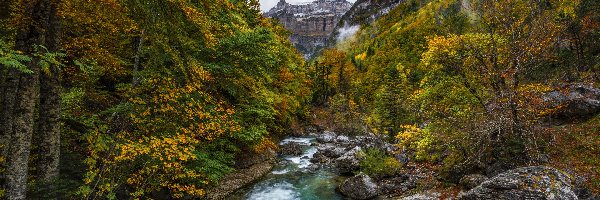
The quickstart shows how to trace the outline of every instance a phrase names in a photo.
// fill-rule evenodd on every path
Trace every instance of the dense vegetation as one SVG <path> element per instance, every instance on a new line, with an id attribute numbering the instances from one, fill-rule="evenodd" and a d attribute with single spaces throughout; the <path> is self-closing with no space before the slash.
<path id="1" fill-rule="evenodd" d="M 276 148 L 275 140 L 308 120 L 325 121 L 347 135 L 371 133 L 394 143 L 413 160 L 436 169 L 445 183 L 455 183 L 463 174 L 494 169 L 507 169 L 537 163 L 548 155 L 550 164 L 587 173 L 591 179 L 586 182 L 592 190 L 600 191 L 600 166 L 598 142 L 599 115 L 559 127 L 546 125 L 545 120 L 554 113 L 540 98 L 542 94 L 570 83 L 598 84 L 600 80 L 600 2 L 592 0 L 407 0 L 371 24 L 363 24 L 356 36 L 338 44 L 307 64 L 288 40 L 289 33 L 275 21 L 261 16 L 257 0 L 7 0 L 0 2 L 0 183 L 0 198 L 15 199 L 35 198 L 94 199 L 202 198 L 224 176 L 234 171 L 235 157 L 243 153 L 264 151 Z M 394 156 L 373 147 L 362 152 L 361 170 L 370 176 L 393 176 L 404 167 Z M 587 159 L 578 159 L 578 155 L 587 155 Z"/>
<path id="2" fill-rule="evenodd" d="M 274 144 L 269 139 L 284 132 L 297 118 L 305 116 L 308 91 L 302 59 L 287 39 L 287 31 L 259 13 L 257 1 L 232 0 L 196 1 L 155 1 L 117 0 L 88 1 L 70 0 L 38 0 L 34 1 L 2 1 L 0 54 L 3 101 L 2 138 L 2 188 L 0 195 L 12 199 L 24 198 L 25 186 L 29 178 L 33 197 L 88 198 L 105 197 L 112 199 L 125 196 L 142 197 L 161 191 L 174 197 L 203 196 L 206 187 L 213 184 L 225 174 L 231 172 L 234 155 L 242 150 L 261 151 Z M 28 87 L 14 82 L 16 76 L 29 83 Z M 38 167 L 49 162 L 53 163 L 46 168 Z M 24 130 L 11 133 L 10 128 Z M 42 129 L 47 124 L 55 129 Z M 67 173 L 58 175 L 58 168 Z M 45 99 L 55 100 L 49 105 Z M 8 122 L 18 122 L 11 127 Z M 44 178 L 48 171 L 54 172 Z M 45 155 L 56 155 L 45 159 Z"/>
<path id="3" fill-rule="evenodd" d="M 556 152 L 556 132 L 548 131 L 543 123 L 553 112 L 540 97 L 543 93 L 573 82 L 598 85 L 600 70 L 600 26 L 599 3 L 595 1 L 552 1 L 513 0 L 505 1 L 408 0 L 372 24 L 363 24 L 356 36 L 339 44 L 334 48 L 325 50 L 322 56 L 311 63 L 311 74 L 314 80 L 314 104 L 327 107 L 338 120 L 345 121 L 344 125 L 336 128 L 348 131 L 376 133 L 395 142 L 415 160 L 436 165 L 442 179 L 456 183 L 463 174 L 494 169 L 507 169 L 538 162 L 549 152 Z M 589 169 L 598 167 L 597 161 L 583 163 L 580 171 L 589 174 Z M 563 144 L 560 151 L 569 152 L 579 148 Z M 385 167 L 375 165 L 363 170 L 369 173 Z M 582 137 L 575 141 L 598 141 L 598 138 Z M 590 181 L 593 187 L 599 188 L 597 181 Z M 595 151 L 592 145 L 584 151 Z M 593 179 L 599 177 L 595 170 Z"/>

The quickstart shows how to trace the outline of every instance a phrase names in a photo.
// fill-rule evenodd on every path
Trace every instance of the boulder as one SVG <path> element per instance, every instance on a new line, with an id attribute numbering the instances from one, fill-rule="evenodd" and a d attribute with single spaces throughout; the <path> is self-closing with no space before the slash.
<path id="1" fill-rule="evenodd" d="M 583 117 L 592 116 L 600 112 L 600 89 L 592 87 L 593 86 L 578 84 L 580 85 L 571 85 L 565 86 L 559 90 L 552 91 L 547 93 L 541 97 L 549 109 L 557 109 L 551 116 L 554 119 L 565 120 L 582 118 Z"/>
<path id="2" fill-rule="evenodd" d="M 290 143 L 281 144 L 279 150 L 281 154 L 285 155 L 298 156 L 303 154 L 302 147 L 298 143 L 294 143 L 290 142 Z"/>
<path id="3" fill-rule="evenodd" d="M 346 143 L 350 142 L 350 138 L 347 136 L 343 135 L 339 135 L 339 137 L 338 135 L 335 141 L 338 143 Z"/>
<path id="4" fill-rule="evenodd" d="M 465 200 L 488 199 L 498 199 L 502 200 L 517 199 L 532 199 L 563 200 L 578 199 L 571 187 L 571 178 L 567 175 L 554 168 L 539 166 L 534 166 L 530 167 L 525 167 L 512 170 L 506 172 L 498 175 L 484 182 L 478 186 L 459 196 L 459 199 Z"/>
<path id="5" fill-rule="evenodd" d="M 320 152 L 325 156 L 326 156 L 330 158 L 337 158 L 343 155 L 346 151 L 346 149 L 342 147 L 338 147 L 333 145 L 328 145 L 318 149 L 319 153 Z"/>
<path id="6" fill-rule="evenodd" d="M 339 191 L 344 195 L 353 199 L 369 199 L 374 197 L 378 195 L 378 187 L 376 183 L 366 174 L 361 173 L 353 177 L 346 179 L 339 187 Z"/>
<path id="7" fill-rule="evenodd" d="M 471 175 L 467 175 L 461 178 L 459 182 L 461 186 L 466 189 L 471 189 L 479 185 L 489 179 L 485 176 L 480 174 L 469 174 Z"/>
<path id="8" fill-rule="evenodd" d="M 333 132 L 328 131 L 324 131 L 323 133 L 317 136 L 317 142 L 322 143 L 330 143 L 334 142 L 337 137 L 337 135 Z"/>
<path id="9" fill-rule="evenodd" d="M 317 151 L 310 160 L 311 163 L 329 163 L 330 159 L 330 158 L 324 155 L 321 151 Z"/>
<path id="10" fill-rule="evenodd" d="M 316 172 L 319 168 L 320 170 L 320 166 L 316 164 L 312 164 L 308 166 L 307 169 L 309 172 Z"/>
<path id="11" fill-rule="evenodd" d="M 335 160 L 335 165 L 338 170 L 339 174 L 350 174 L 359 169 L 360 167 L 360 161 L 357 154 L 361 151 L 361 147 L 356 147 L 351 150 L 345 153 L 340 157 Z"/>
<path id="12" fill-rule="evenodd" d="M 399 194 L 404 193 L 412 189 L 416 188 L 417 184 L 417 180 L 416 176 L 404 174 L 399 176 L 390 178 L 386 178 L 379 181 L 378 184 L 380 190 L 380 194 L 382 195 L 391 194 Z"/>

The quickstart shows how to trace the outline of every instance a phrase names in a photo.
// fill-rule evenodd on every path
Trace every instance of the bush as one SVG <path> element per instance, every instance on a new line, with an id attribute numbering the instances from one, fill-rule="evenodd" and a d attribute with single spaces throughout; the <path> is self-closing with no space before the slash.
<path id="1" fill-rule="evenodd" d="M 438 158 L 437 154 L 433 152 L 434 146 L 435 148 L 436 139 L 433 135 L 429 129 L 422 129 L 417 127 L 413 125 L 405 125 L 400 127 L 405 130 L 400 132 L 395 136 L 398 141 L 398 146 L 403 149 L 410 151 L 414 151 L 415 155 L 415 159 L 418 161 L 434 161 Z"/>
<path id="2" fill-rule="evenodd" d="M 384 152 L 376 148 L 370 148 L 363 152 L 361 156 L 364 156 L 360 163 L 361 171 L 362 172 L 372 177 L 382 177 L 391 176 L 395 174 L 402 168 L 402 164 L 396 159 L 392 156 L 388 155 Z"/>

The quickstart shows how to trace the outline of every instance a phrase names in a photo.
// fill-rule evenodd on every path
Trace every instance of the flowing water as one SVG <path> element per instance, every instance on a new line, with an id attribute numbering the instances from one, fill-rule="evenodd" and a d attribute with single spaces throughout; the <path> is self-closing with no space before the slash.
<path id="1" fill-rule="evenodd" d="M 281 144 L 290 143 L 297 143 L 303 146 L 303 154 L 299 156 L 285 156 L 281 158 L 287 161 L 275 166 L 271 172 L 258 182 L 237 194 L 235 199 L 262 200 L 315 200 L 322 199 L 331 200 L 342 199 L 341 195 L 335 191 L 339 178 L 336 174 L 325 168 L 321 168 L 317 170 L 310 170 L 311 164 L 309 160 L 313 157 L 313 154 L 317 152 L 317 148 L 310 145 L 316 142 L 314 138 L 288 138 L 280 142 Z"/>

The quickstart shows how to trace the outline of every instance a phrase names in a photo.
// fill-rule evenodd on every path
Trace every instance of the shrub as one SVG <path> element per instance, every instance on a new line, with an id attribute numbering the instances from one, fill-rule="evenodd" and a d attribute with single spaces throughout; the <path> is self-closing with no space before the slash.
<path id="1" fill-rule="evenodd" d="M 414 151 L 415 155 L 415 159 L 419 161 L 433 161 L 437 159 L 437 155 L 432 152 L 433 147 L 434 149 L 435 137 L 431 133 L 430 129 L 421 129 L 413 125 L 405 125 L 400 127 L 404 130 L 397 134 L 396 138 L 398 141 L 398 145 L 401 149 L 410 151 Z"/>
<path id="2" fill-rule="evenodd" d="M 365 151 L 361 155 L 365 157 L 360 161 L 361 172 L 373 177 L 384 177 L 393 175 L 401 169 L 402 165 L 398 160 L 382 151 L 376 148 L 370 148 Z"/>

